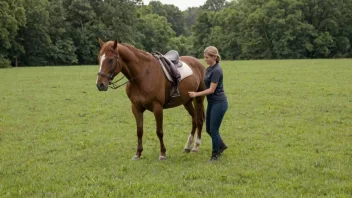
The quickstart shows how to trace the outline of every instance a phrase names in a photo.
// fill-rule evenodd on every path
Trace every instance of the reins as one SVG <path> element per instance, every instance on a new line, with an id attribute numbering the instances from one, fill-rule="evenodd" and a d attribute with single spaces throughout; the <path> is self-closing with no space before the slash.
<path id="1" fill-rule="evenodd" d="M 120 85 L 115 85 L 124 78 L 126 77 L 124 76 L 116 81 L 114 82 L 109 82 L 109 87 L 113 89 L 117 89 L 123 86 L 129 82 L 139 77 L 147 71 L 148 71 L 151 65 L 151 63 L 143 72 L 132 78 Z"/>

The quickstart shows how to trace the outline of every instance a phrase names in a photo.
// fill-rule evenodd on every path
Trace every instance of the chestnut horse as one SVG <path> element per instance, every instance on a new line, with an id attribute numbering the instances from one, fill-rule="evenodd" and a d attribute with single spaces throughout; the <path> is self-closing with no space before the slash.
<path id="1" fill-rule="evenodd" d="M 204 96 L 193 99 L 189 97 L 188 91 L 201 91 L 205 89 L 204 78 L 205 72 L 205 68 L 199 60 L 193 57 L 187 56 L 180 57 L 180 60 L 188 65 L 194 73 L 180 81 L 178 88 L 181 96 L 176 97 L 170 97 L 169 92 L 170 92 L 171 84 L 166 77 L 158 59 L 151 54 L 136 48 L 128 44 L 121 44 L 116 41 L 109 41 L 105 43 L 99 38 L 99 43 L 101 47 L 98 58 L 100 65 L 98 76 L 96 81 L 96 85 L 99 91 L 107 91 L 109 85 L 115 76 L 121 72 L 128 80 L 126 87 L 126 92 L 132 104 L 132 111 L 136 121 L 137 129 L 138 145 L 136 155 L 131 159 L 140 159 L 143 149 L 142 139 L 143 133 L 143 112 L 146 110 L 153 112 L 156 122 L 156 133 L 160 142 L 160 160 L 166 159 L 166 150 L 163 139 L 163 109 L 176 107 L 180 105 L 184 106 L 192 118 L 192 128 L 184 150 L 186 152 L 190 152 L 191 144 L 195 140 L 194 146 L 192 149 L 193 152 L 197 152 L 201 143 L 201 135 L 204 119 Z M 197 128 L 197 138 L 193 137 Z"/>

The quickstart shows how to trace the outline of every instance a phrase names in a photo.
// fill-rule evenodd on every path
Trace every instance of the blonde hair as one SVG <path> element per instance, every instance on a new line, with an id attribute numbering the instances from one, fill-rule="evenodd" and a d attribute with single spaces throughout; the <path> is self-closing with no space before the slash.
<path id="1" fill-rule="evenodd" d="M 219 63 L 221 59 L 220 54 L 219 56 L 218 50 L 217 48 L 213 46 L 211 46 L 207 47 L 204 51 L 204 54 L 210 55 L 211 56 L 216 57 L 216 62 Z"/>

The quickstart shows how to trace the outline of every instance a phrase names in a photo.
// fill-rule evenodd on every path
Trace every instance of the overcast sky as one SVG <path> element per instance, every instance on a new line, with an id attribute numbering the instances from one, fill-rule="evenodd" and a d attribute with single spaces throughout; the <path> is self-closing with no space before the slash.
<path id="1" fill-rule="evenodd" d="M 207 1 L 205 0 L 158 0 L 164 4 L 172 4 L 176 6 L 182 11 L 186 10 L 189 7 L 198 7 L 202 5 Z M 148 5 L 151 0 L 143 0 L 145 5 Z"/>

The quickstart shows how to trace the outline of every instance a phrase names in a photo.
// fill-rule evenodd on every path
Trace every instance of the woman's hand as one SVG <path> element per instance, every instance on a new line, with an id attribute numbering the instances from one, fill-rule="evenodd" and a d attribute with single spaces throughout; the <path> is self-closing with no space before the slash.
<path id="1" fill-rule="evenodd" d="M 195 92 L 188 92 L 190 97 L 193 98 L 197 97 L 197 93 Z"/>

